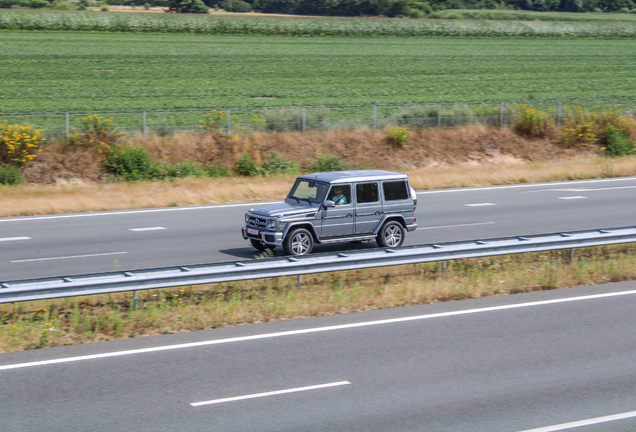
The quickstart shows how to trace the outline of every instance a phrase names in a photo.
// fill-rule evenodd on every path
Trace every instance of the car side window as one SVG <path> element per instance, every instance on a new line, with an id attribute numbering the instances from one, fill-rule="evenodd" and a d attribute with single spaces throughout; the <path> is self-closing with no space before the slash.
<path id="1" fill-rule="evenodd" d="M 383 183 L 384 197 L 386 201 L 405 200 L 409 198 L 409 195 L 406 183 L 405 181 L 389 181 Z"/>
<path id="2" fill-rule="evenodd" d="M 379 201 L 378 187 L 377 183 L 362 183 L 356 185 L 356 203 L 374 203 Z"/>
<path id="3" fill-rule="evenodd" d="M 351 185 L 334 185 L 329 192 L 328 199 L 334 202 L 336 206 L 341 205 L 346 205 L 351 203 Z"/>

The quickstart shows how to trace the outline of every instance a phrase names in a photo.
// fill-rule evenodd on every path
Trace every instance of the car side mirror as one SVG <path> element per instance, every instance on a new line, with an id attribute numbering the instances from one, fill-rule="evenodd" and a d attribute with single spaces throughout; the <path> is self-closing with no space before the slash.
<path id="1" fill-rule="evenodd" d="M 323 204 L 323 206 L 325 209 L 329 208 L 334 207 L 336 206 L 334 202 L 330 200 L 326 200 Z"/>

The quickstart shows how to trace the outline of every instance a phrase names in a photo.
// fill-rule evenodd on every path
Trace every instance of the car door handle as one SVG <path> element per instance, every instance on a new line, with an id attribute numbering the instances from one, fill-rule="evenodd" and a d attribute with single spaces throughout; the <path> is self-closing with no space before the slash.
<path id="1" fill-rule="evenodd" d="M 348 217 L 352 217 L 354 216 L 350 213 L 349 213 L 345 216 Z"/>

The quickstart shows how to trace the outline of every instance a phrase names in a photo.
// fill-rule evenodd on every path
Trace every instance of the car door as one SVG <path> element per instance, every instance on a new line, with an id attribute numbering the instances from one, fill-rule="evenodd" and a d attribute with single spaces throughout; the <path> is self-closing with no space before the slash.
<path id="1" fill-rule="evenodd" d="M 356 206 L 355 211 L 355 233 L 360 234 L 373 233 L 382 218 L 383 214 L 378 182 L 364 182 L 355 185 L 356 194 L 355 195 Z"/>
<path id="2" fill-rule="evenodd" d="M 327 195 L 327 200 L 333 202 L 335 205 L 331 207 L 322 206 L 322 238 L 345 236 L 353 234 L 354 230 L 353 206 L 351 198 L 351 184 L 338 184 L 332 186 Z"/>

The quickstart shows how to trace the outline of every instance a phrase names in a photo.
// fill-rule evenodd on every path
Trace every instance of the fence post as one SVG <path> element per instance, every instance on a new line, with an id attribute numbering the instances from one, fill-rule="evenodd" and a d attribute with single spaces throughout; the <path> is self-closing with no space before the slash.
<path id="1" fill-rule="evenodd" d="M 440 128 L 441 126 L 441 103 L 438 103 L 437 106 L 437 127 Z"/>
<path id="2" fill-rule="evenodd" d="M 70 129 L 69 122 L 69 113 L 68 110 L 65 114 L 65 136 L 68 140 L 70 131 L 68 130 Z"/>
<path id="3" fill-rule="evenodd" d="M 146 137 L 146 110 L 143 110 L 142 135 L 145 140 Z"/>
<path id="4" fill-rule="evenodd" d="M 373 119 L 372 123 L 373 127 L 373 131 L 374 133 L 376 132 L 377 116 L 377 105 L 374 104 L 373 107 Z"/>
<path id="5" fill-rule="evenodd" d="M 560 127 L 561 123 L 561 104 L 562 102 L 560 98 L 558 101 L 557 118 L 557 123 Z"/>
<path id="6" fill-rule="evenodd" d="M 618 105 L 617 104 L 617 98 L 614 98 L 614 106 Z"/>
<path id="7" fill-rule="evenodd" d="M 502 130 L 503 128 L 503 122 L 504 106 L 504 102 L 502 101 L 500 102 L 499 111 L 499 129 Z"/>
<path id="8" fill-rule="evenodd" d="M 305 108 L 303 105 L 302 110 L 302 120 L 301 124 L 302 132 L 302 136 L 306 135 L 305 134 Z"/>
<path id="9" fill-rule="evenodd" d="M 230 133 L 230 124 L 231 110 L 229 107 L 227 110 L 226 133 L 228 136 Z"/>

